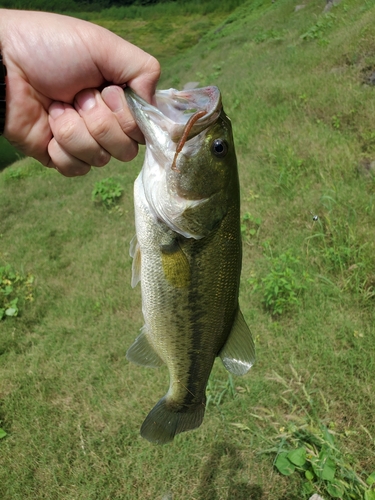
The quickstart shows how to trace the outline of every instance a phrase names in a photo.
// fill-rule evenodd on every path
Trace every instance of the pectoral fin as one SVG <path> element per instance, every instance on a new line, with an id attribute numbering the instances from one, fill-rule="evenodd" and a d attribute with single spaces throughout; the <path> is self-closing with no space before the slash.
<path id="1" fill-rule="evenodd" d="M 182 288 L 188 286 L 191 278 L 191 272 L 188 260 L 177 239 L 176 239 L 167 245 L 161 245 L 160 247 L 162 259 L 162 263 L 164 274 L 170 284 L 177 288 Z"/>
<path id="2" fill-rule="evenodd" d="M 141 330 L 141 332 L 132 345 L 131 345 L 126 354 L 126 358 L 130 361 L 136 364 L 149 367 L 157 367 L 161 366 L 164 362 L 150 344 L 146 336 L 147 329 L 145 325 Z"/>
<path id="3" fill-rule="evenodd" d="M 255 362 L 255 348 L 252 336 L 250 331 L 239 308 L 238 308 L 231 332 L 226 343 L 219 353 L 219 355 L 226 369 L 230 372 L 236 375 L 245 375 Z"/>
<path id="4" fill-rule="evenodd" d="M 187 236 L 196 239 L 200 239 L 208 235 L 226 215 L 228 208 L 228 204 L 225 196 L 221 190 L 206 199 L 193 202 L 191 206 L 187 207 L 182 213 L 173 220 L 178 232 Z"/>
<path id="5" fill-rule="evenodd" d="M 131 285 L 133 289 L 140 281 L 141 273 L 141 254 L 139 245 L 136 234 L 132 239 L 130 243 L 129 254 L 133 258 L 132 267 L 132 274 Z"/>

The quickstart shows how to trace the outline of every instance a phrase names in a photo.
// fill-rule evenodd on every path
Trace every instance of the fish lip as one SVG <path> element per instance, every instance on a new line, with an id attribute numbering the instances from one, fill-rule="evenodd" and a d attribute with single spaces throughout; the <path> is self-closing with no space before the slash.
<path id="1" fill-rule="evenodd" d="M 215 122 L 220 114 L 222 106 L 220 90 L 214 86 L 180 91 L 172 88 L 167 90 L 162 90 L 156 91 L 154 98 L 154 104 L 149 103 L 139 96 L 129 87 L 124 90 L 126 99 L 130 109 L 138 125 L 148 142 L 152 142 L 156 135 L 160 141 L 160 131 L 164 133 L 166 142 L 168 140 L 177 143 L 183 135 L 187 123 L 190 117 L 199 111 L 205 111 L 204 115 L 195 121 L 189 132 L 187 139 L 194 137 Z"/>

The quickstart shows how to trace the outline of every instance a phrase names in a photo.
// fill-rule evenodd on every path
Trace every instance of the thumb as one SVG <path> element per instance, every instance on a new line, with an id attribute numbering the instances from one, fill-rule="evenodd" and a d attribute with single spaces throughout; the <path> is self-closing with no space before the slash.
<path id="1" fill-rule="evenodd" d="M 119 86 L 131 86 L 135 92 L 149 102 L 152 100 L 160 74 L 160 65 L 156 58 L 155 58 L 141 49 L 111 32 L 102 28 L 103 32 L 101 37 L 97 37 L 90 46 L 91 57 L 106 81 Z"/>

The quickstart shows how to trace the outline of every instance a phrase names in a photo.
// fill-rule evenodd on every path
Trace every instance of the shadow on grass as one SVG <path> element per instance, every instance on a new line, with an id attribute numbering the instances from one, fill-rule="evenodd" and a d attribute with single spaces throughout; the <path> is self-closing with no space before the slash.
<path id="1" fill-rule="evenodd" d="M 236 481 L 236 473 L 242 468 L 243 464 L 239 451 L 233 445 L 222 442 L 217 443 L 213 446 L 208 460 L 202 468 L 198 496 L 199 500 L 215 500 L 219 498 L 218 492 L 216 490 L 219 481 L 222 486 L 223 481 L 229 486 L 229 490 L 227 500 L 261 500 L 263 495 L 262 490 L 258 485 L 253 485 L 240 481 Z M 223 473 L 227 476 L 223 479 Z"/>

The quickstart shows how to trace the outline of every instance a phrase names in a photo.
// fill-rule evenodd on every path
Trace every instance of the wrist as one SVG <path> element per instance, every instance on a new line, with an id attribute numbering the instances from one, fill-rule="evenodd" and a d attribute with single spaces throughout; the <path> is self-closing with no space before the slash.
<path id="1" fill-rule="evenodd" d="M 6 107 L 6 81 L 7 71 L 4 60 L 4 51 L 1 50 L 4 49 L 6 35 L 5 32 L 5 28 L 7 24 L 7 18 L 9 11 L 8 9 L 0 9 L 0 137 L 4 132 L 5 125 Z"/>
<path id="2" fill-rule="evenodd" d="M 0 50 L 0 135 L 2 135 L 4 131 L 5 126 L 6 110 L 6 68 L 3 62 L 2 56 Z"/>

